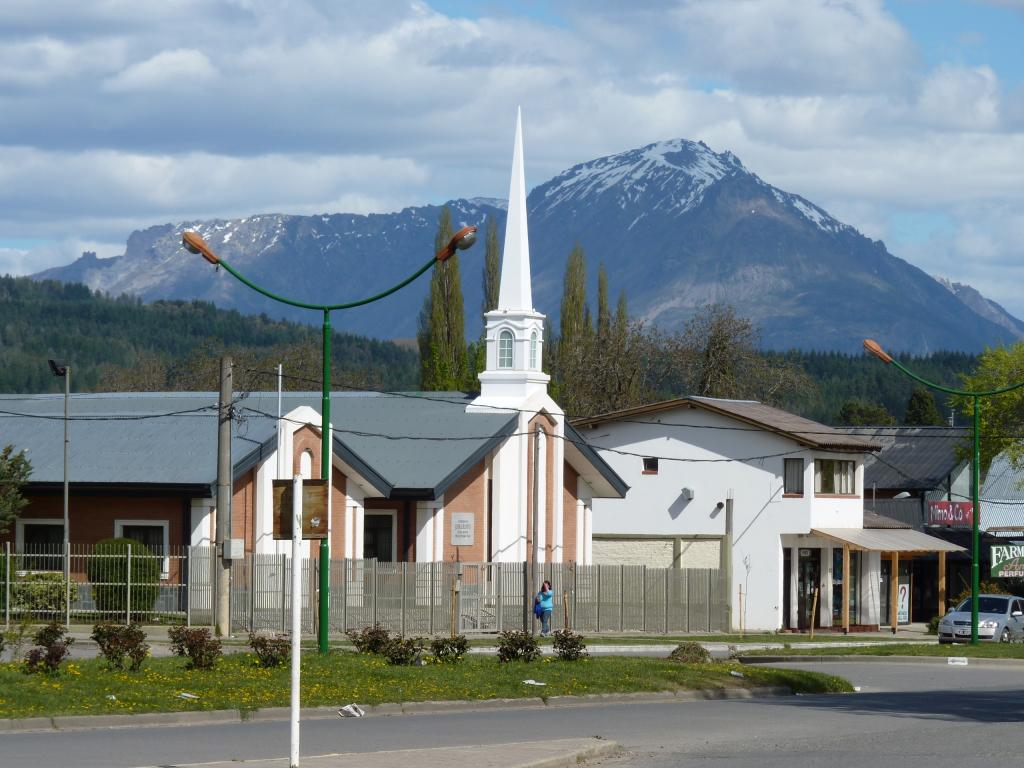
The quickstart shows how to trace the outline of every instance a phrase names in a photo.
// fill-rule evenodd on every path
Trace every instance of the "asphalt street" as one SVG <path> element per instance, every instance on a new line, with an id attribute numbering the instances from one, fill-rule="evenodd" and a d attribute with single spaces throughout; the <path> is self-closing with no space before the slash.
<path id="1" fill-rule="evenodd" d="M 876 760 L 896 761 L 900 768 L 962 768 L 975 765 L 1021 765 L 1024 748 L 1024 666 L 949 666 L 940 659 L 930 663 L 870 662 L 801 663 L 793 666 L 818 669 L 846 677 L 862 690 L 850 695 L 782 697 L 750 700 L 620 704 L 308 721 L 303 726 L 303 755 L 502 743 L 530 740 L 599 736 L 619 742 L 627 751 L 624 756 L 601 762 L 611 768 L 639 766 L 835 766 L 837 761 Z M 287 722 L 249 722 L 240 724 L 7 734 L 0 736 L 0 766 L 54 768 L 121 768 L 286 756 L 288 751 Z"/>

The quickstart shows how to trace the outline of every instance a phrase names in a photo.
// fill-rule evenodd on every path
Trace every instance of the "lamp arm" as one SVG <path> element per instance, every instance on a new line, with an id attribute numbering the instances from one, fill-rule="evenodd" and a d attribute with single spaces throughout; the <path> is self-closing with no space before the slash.
<path id="1" fill-rule="evenodd" d="M 925 379 L 912 372 L 896 360 L 894 357 L 890 362 L 907 376 L 931 388 L 950 394 L 967 397 L 983 397 L 996 395 L 1008 392 L 1019 388 L 1024 387 L 1024 381 L 993 390 L 975 392 L 945 387 Z"/>
<path id="2" fill-rule="evenodd" d="M 436 258 L 432 257 L 428 262 L 407 278 L 388 289 L 373 296 L 352 302 L 329 305 L 307 303 L 278 295 L 254 283 L 232 267 L 223 258 L 219 262 L 219 266 L 223 267 L 233 276 L 241 282 L 261 294 L 276 301 L 300 308 L 329 311 L 351 308 L 368 304 L 383 298 L 401 289 L 420 276 L 436 263 Z"/>

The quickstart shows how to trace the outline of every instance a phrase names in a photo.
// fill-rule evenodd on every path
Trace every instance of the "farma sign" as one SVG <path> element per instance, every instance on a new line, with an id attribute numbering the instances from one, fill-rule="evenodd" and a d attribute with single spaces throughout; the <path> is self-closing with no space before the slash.
<path id="1" fill-rule="evenodd" d="M 991 550 L 991 576 L 995 578 L 1017 578 L 1024 577 L 1024 546 L 1018 545 L 992 545 Z"/>

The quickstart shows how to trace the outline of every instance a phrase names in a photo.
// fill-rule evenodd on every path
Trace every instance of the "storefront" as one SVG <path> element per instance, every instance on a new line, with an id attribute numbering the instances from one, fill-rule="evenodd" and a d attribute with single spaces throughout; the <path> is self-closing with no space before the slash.
<path id="1" fill-rule="evenodd" d="M 896 626 L 929 619 L 948 601 L 946 585 L 946 554 L 965 551 L 960 546 L 910 529 L 814 529 L 810 534 L 782 536 L 783 580 L 782 625 L 792 630 L 806 631 L 812 628 L 841 628 L 846 632 L 873 631 L 882 626 Z M 935 558 L 937 575 L 937 589 L 932 598 L 933 605 L 918 608 L 919 614 L 915 616 L 912 604 L 914 589 L 914 559 Z M 900 574 L 895 581 L 890 575 L 894 573 Z"/>

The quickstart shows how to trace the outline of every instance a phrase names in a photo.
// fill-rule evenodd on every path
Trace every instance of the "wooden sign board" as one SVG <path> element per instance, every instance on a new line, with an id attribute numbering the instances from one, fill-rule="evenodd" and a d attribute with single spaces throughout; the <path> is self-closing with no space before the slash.
<path id="1" fill-rule="evenodd" d="M 302 539 L 326 539 L 328 534 L 327 515 L 327 498 L 328 488 L 325 480 L 303 480 L 303 500 L 302 504 L 303 524 Z M 292 480 L 273 480 L 274 539 L 290 541 L 292 533 Z"/>

